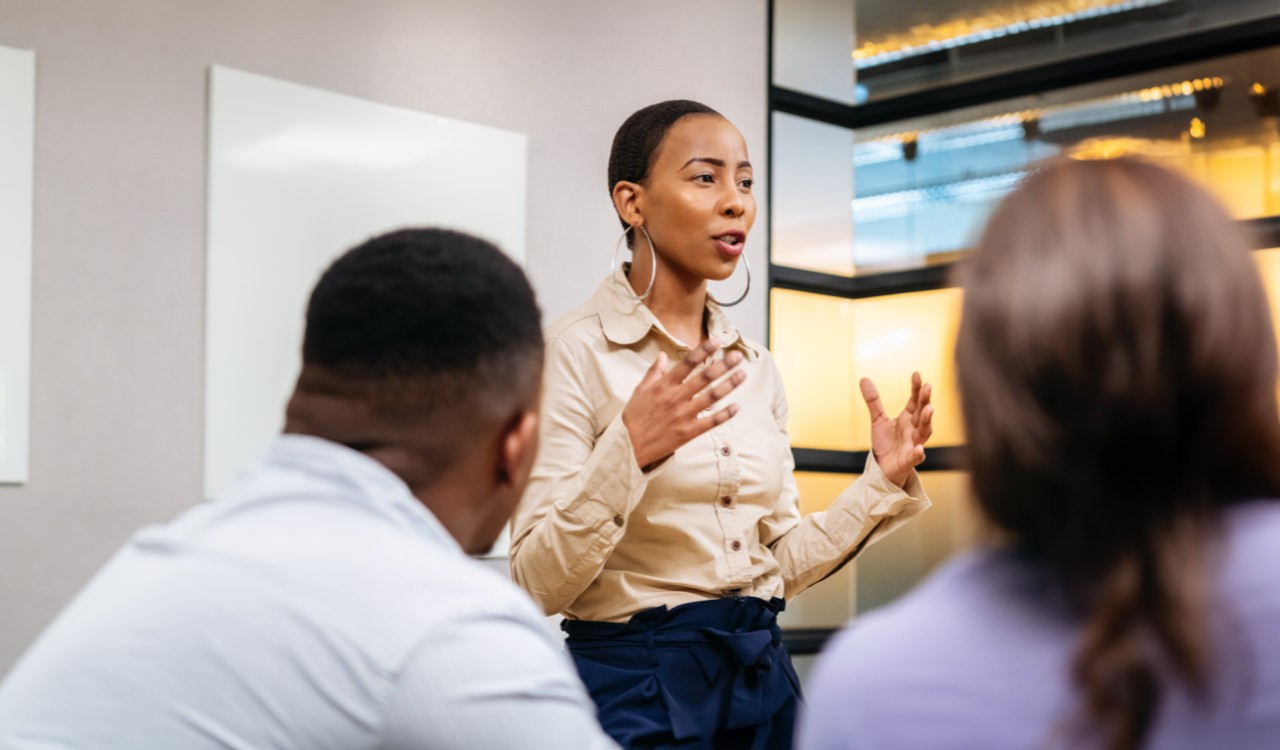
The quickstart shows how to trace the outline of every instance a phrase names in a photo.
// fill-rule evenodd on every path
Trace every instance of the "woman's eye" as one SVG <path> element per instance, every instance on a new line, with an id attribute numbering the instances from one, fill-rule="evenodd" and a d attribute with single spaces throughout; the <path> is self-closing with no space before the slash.
<path id="1" fill-rule="evenodd" d="M 700 181 L 706 183 L 710 183 L 714 182 L 712 175 L 708 174 L 700 174 L 695 177 L 695 180 Z"/>
<path id="2" fill-rule="evenodd" d="M 745 189 L 751 189 L 754 182 L 752 178 L 745 178 L 738 183 Z"/>

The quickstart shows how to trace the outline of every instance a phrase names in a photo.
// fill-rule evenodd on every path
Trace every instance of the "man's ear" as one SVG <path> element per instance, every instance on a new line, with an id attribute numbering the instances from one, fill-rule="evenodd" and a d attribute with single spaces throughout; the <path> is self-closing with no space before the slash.
<path id="1" fill-rule="evenodd" d="M 614 187 L 612 193 L 613 202 L 618 216 L 630 226 L 638 226 L 643 224 L 643 213 L 640 204 L 644 189 L 642 185 L 627 181 L 619 181 Z"/>
<path id="2" fill-rule="evenodd" d="M 531 472 L 538 448 L 539 418 L 537 411 L 523 411 L 516 414 L 509 423 L 501 441 L 500 454 L 498 458 L 497 476 L 499 483 L 515 489 L 518 493 L 522 492 Z"/>

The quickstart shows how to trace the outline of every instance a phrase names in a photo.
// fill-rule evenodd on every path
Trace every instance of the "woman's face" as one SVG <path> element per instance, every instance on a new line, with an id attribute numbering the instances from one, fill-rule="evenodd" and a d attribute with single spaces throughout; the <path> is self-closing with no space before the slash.
<path id="1" fill-rule="evenodd" d="M 659 146 L 657 157 L 637 201 L 643 221 L 666 267 L 691 279 L 722 280 L 731 275 L 744 249 L 746 237 L 755 220 L 756 206 L 752 190 L 752 171 L 743 137 L 730 122 L 717 115 L 690 115 L 680 119 L 672 126 Z M 637 237 L 636 252 L 643 252 L 644 240 Z"/>

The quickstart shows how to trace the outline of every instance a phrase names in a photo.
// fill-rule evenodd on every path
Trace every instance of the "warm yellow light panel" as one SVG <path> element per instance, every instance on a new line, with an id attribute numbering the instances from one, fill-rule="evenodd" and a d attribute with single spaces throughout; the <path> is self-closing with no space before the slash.
<path id="1" fill-rule="evenodd" d="M 1267 162 L 1265 191 L 1266 195 L 1266 215 L 1273 215 L 1280 214 L 1280 141 L 1271 141 L 1266 148 L 1266 158 Z"/>
<path id="2" fill-rule="evenodd" d="M 956 445 L 964 442 L 954 377 L 953 355 L 962 297 L 960 289 L 939 290 L 854 300 L 783 290 L 772 291 L 772 349 L 784 379 L 789 400 L 791 440 L 794 446 L 838 450 L 870 450 L 870 417 L 859 391 L 859 378 L 868 376 L 876 384 L 890 417 L 897 417 L 910 394 L 910 374 L 917 369 L 932 386 L 935 411 L 933 445 Z"/>
<path id="3" fill-rule="evenodd" d="M 958 445 L 964 442 L 954 371 L 954 347 L 961 313 L 962 293 L 959 288 L 945 289 L 856 300 L 852 302 L 854 390 L 860 377 L 868 377 L 875 383 L 890 417 L 896 417 L 905 405 L 910 394 L 910 379 L 912 371 L 919 371 L 924 379 L 933 384 L 934 430 L 930 445 Z M 871 449 L 869 414 L 860 396 L 853 412 L 854 450 Z"/>
<path id="4" fill-rule="evenodd" d="M 831 473 L 798 471 L 794 474 L 800 496 L 800 509 L 802 516 L 827 509 L 838 494 L 851 484 L 859 476 L 855 474 Z"/>
<path id="5" fill-rule="evenodd" d="M 1192 175 L 1217 196 L 1236 218 L 1252 218 L 1267 215 L 1270 198 L 1269 181 L 1266 174 L 1268 166 L 1268 149 L 1259 145 L 1244 145 L 1239 147 L 1215 148 L 1203 153 L 1197 153 L 1190 159 Z"/>
<path id="6" fill-rule="evenodd" d="M 1214 194 L 1235 217 L 1243 219 L 1280 214 L 1280 142 L 1273 139 L 1263 142 L 1248 143 L 1238 139 L 1222 144 L 1212 143 L 1213 133 L 1208 131 L 1207 142 L 1195 140 L 1178 141 L 1131 138 L 1103 138 L 1086 140 L 1071 150 L 1076 158 L 1113 158 L 1125 155 L 1141 156 L 1186 174 Z"/>
<path id="7" fill-rule="evenodd" d="M 1252 256 L 1259 270 L 1263 284 L 1269 299 L 1272 321 L 1277 337 L 1277 346 L 1280 346 L 1280 247 L 1252 252 Z M 1278 384 L 1278 395 L 1280 395 L 1280 384 Z"/>
<path id="8" fill-rule="evenodd" d="M 857 384 L 853 376 L 853 309 L 848 300 L 776 289 L 771 292 L 771 349 L 783 377 L 789 404 L 789 428 L 792 445 L 833 450 L 854 450 L 853 425 L 854 401 Z"/>

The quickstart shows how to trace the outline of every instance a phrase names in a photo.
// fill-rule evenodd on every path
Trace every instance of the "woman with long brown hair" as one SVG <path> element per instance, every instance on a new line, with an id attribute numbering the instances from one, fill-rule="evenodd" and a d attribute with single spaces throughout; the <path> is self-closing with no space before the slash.
<path id="1" fill-rule="evenodd" d="M 833 642 L 817 667 L 800 744 L 803 748 L 1255 748 L 1280 746 L 1280 469 L 1276 347 L 1263 287 L 1237 227 L 1211 197 L 1180 175 L 1136 159 L 1055 163 L 1031 176 L 998 208 L 961 276 L 966 296 L 956 356 L 975 495 L 984 515 L 1002 532 L 1003 543 L 954 559 L 900 602 L 863 618 Z"/>

